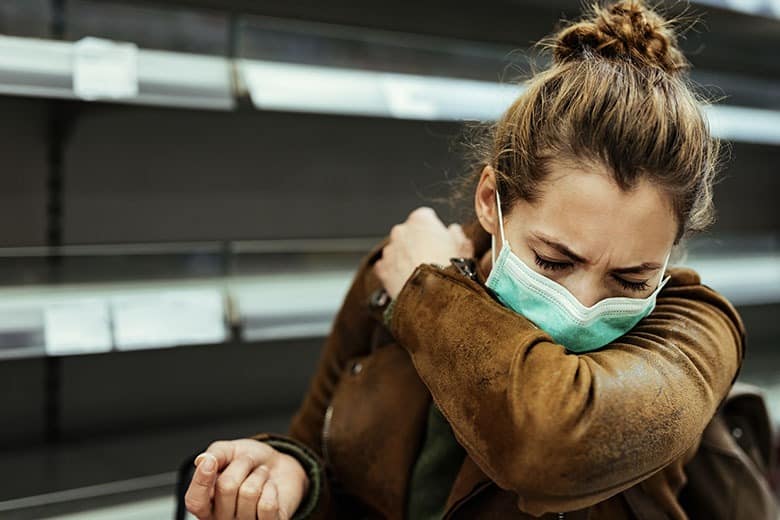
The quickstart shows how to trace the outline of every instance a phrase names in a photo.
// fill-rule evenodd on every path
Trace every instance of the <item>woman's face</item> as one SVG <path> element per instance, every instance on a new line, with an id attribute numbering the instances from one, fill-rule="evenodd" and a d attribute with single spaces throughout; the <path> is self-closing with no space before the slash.
<path id="1" fill-rule="evenodd" d="M 563 285 L 585 306 L 590 306 L 607 297 L 620 296 L 643 298 L 652 293 L 660 281 L 662 268 L 676 236 L 677 224 L 668 199 L 659 189 L 643 181 L 632 191 L 624 191 L 603 171 L 584 170 L 561 165 L 553 167 L 541 187 L 538 199 L 532 203 L 522 200 L 516 201 L 503 216 L 505 233 L 514 254 L 535 270 Z M 496 237 L 496 256 L 501 251 L 501 243 L 495 195 L 495 173 L 489 165 L 483 170 L 475 197 L 476 211 L 483 228 Z"/>

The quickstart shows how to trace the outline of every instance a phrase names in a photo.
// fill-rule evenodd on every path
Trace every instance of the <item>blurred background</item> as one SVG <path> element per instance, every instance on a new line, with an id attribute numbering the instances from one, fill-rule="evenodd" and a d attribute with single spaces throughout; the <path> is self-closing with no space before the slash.
<path id="1" fill-rule="evenodd" d="M 468 122 L 494 120 L 521 90 L 510 81 L 532 64 L 546 66 L 528 47 L 552 30 L 557 19 L 577 17 L 581 6 L 573 0 L 452 2 L 291 2 L 260 0 L 0 0 L 0 469 L 0 518 L 170 518 L 177 468 L 187 456 L 219 438 L 236 438 L 262 431 L 283 432 L 306 387 L 323 341 L 360 257 L 415 206 L 433 205 L 446 222 L 458 216 L 438 198 L 448 196 L 450 183 L 468 170 L 460 145 Z M 738 306 L 749 331 L 748 353 L 740 379 L 766 389 L 775 422 L 780 421 L 780 209 L 780 2 L 776 0 L 709 0 L 686 6 L 702 21 L 680 41 L 701 88 L 724 99 L 709 112 L 714 132 L 731 143 L 731 158 L 715 193 L 719 219 L 712 231 L 692 242 L 686 262 Z M 685 9 L 684 4 L 668 2 L 671 14 Z"/>

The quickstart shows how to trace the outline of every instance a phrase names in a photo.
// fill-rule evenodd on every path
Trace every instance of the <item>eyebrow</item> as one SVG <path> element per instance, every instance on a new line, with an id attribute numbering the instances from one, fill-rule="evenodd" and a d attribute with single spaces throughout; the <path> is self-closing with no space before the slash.
<path id="1" fill-rule="evenodd" d="M 533 232 L 533 236 L 540 241 L 551 247 L 575 262 L 586 264 L 590 263 L 587 259 L 574 252 L 564 244 L 544 236 Z M 661 268 L 661 264 L 654 262 L 645 262 L 639 265 L 628 267 L 611 269 L 610 272 L 617 274 L 634 274 L 657 270 Z"/>
<path id="2" fill-rule="evenodd" d="M 565 245 L 561 243 L 551 239 L 543 236 L 537 233 L 533 233 L 534 237 L 549 246 L 571 259 L 577 262 L 586 264 L 591 263 L 583 257 L 575 253 Z"/>
<path id="3" fill-rule="evenodd" d="M 611 270 L 612 273 L 619 274 L 625 274 L 644 273 L 644 272 L 657 270 L 661 268 L 661 264 L 654 262 L 646 262 L 639 265 L 630 267 L 622 268 L 616 268 Z"/>

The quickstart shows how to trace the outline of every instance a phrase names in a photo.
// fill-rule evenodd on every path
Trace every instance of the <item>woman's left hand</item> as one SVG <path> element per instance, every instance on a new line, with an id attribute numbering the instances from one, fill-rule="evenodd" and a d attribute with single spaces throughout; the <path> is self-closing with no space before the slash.
<path id="1" fill-rule="evenodd" d="M 374 265 L 374 271 L 382 282 L 385 289 L 392 298 L 396 297 L 417 266 L 424 263 L 447 265 L 452 257 L 473 257 L 473 244 L 465 235 L 460 225 L 452 224 L 447 228 L 438 217 L 433 209 L 426 207 L 421 207 L 414 210 L 403 223 L 392 227 L 388 244 L 383 248 L 382 256 Z"/>

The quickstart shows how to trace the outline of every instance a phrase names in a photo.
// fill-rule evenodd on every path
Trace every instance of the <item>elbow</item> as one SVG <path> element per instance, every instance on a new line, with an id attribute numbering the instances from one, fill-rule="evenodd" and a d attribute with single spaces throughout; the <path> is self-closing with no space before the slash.
<path id="1" fill-rule="evenodd" d="M 510 462 L 511 470 L 505 473 L 504 486 L 522 496 L 553 496 L 563 498 L 581 496 L 593 490 L 593 466 L 584 461 L 584 451 L 552 439 L 544 446 L 530 446 L 517 452 L 506 458 Z"/>
<path id="2" fill-rule="evenodd" d="M 589 416 L 569 417 L 562 416 L 559 420 L 546 420 L 543 425 L 536 424 L 533 432 L 527 427 L 518 432 L 517 441 L 498 461 L 496 472 L 500 479 L 493 479 L 500 486 L 516 493 L 520 500 L 546 507 L 548 511 L 564 511 L 593 505 L 633 485 L 656 471 L 664 461 L 659 460 L 659 452 L 674 457 L 670 449 L 676 444 L 668 437 L 678 437 L 673 427 L 649 437 L 637 422 L 622 420 L 623 428 L 609 428 L 602 425 L 615 422 L 605 420 L 603 415 L 597 420 Z"/>
<path id="3" fill-rule="evenodd" d="M 540 516 L 547 513 L 576 510 L 592 506 L 635 484 L 644 477 L 638 478 L 635 468 L 625 465 L 616 467 L 605 463 L 592 463 L 590 446 L 580 446 L 576 442 L 568 443 L 564 441 L 553 445 L 551 441 L 542 449 L 527 448 L 519 450 L 504 459 L 509 470 L 503 473 L 502 478 L 493 479 L 501 488 L 514 492 L 517 496 L 519 510 L 535 516 Z"/>
<path id="4" fill-rule="evenodd" d="M 503 479 L 495 481 L 501 486 L 516 493 L 525 510 L 530 513 L 571 510 L 590 506 L 602 501 L 642 481 L 680 456 L 679 452 L 689 449 L 689 436 L 671 424 L 666 428 L 648 430 L 631 421 L 624 421 L 622 425 L 634 424 L 623 430 L 611 428 L 598 428 L 558 423 L 555 429 L 543 430 L 529 442 L 520 445 L 505 457 Z"/>

